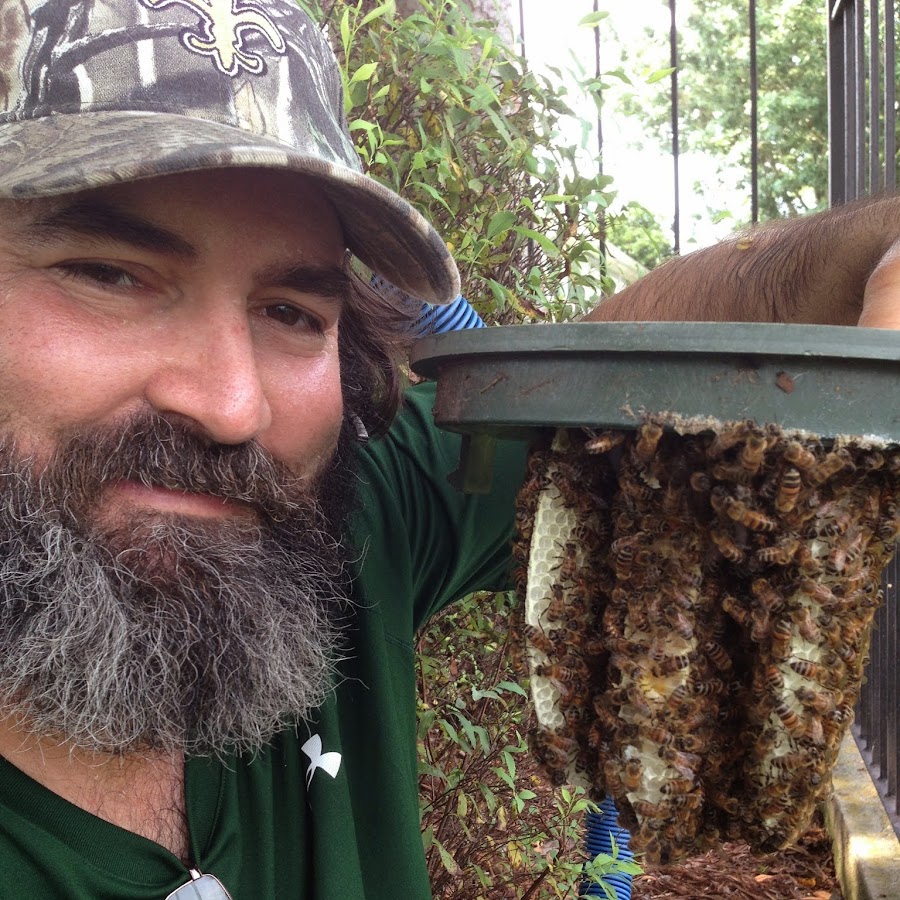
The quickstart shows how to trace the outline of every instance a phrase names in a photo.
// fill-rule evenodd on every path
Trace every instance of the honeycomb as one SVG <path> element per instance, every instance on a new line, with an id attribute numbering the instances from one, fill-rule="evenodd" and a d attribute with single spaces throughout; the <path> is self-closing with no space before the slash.
<path id="1" fill-rule="evenodd" d="M 866 659 L 872 618 L 882 599 L 881 572 L 894 552 L 899 530 L 900 450 L 792 435 L 750 422 L 731 423 L 714 434 L 680 435 L 648 420 L 635 431 L 560 430 L 530 450 L 527 478 L 518 499 L 515 578 L 521 602 L 514 626 L 518 671 L 530 675 L 538 725 L 528 740 L 554 783 L 572 782 L 615 798 L 635 849 L 644 851 L 650 862 L 668 863 L 708 849 L 723 840 L 744 839 L 760 853 L 789 845 L 806 830 L 817 802 L 827 793 L 840 742 L 851 722 Z"/>

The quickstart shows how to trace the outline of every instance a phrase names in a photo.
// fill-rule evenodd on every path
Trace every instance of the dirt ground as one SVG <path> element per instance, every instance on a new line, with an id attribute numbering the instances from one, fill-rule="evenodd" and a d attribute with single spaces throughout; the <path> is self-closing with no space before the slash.
<path id="1" fill-rule="evenodd" d="M 633 887 L 633 900 L 844 900 L 835 876 L 830 840 L 819 820 L 796 846 L 790 849 L 759 857 L 753 856 L 745 844 L 730 843 L 717 850 L 675 866 L 661 867 L 636 878 Z"/>

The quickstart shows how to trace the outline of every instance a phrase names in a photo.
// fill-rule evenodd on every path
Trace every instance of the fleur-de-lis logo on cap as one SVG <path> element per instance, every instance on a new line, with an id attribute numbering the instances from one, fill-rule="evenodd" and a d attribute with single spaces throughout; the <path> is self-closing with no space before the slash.
<path id="1" fill-rule="evenodd" d="M 261 9 L 250 6 L 238 6 L 238 0 L 139 0 L 146 8 L 157 9 L 179 4 L 192 10 L 202 18 L 203 33 L 184 31 L 181 36 L 182 42 L 187 49 L 198 54 L 211 56 L 217 68 L 225 74 L 234 77 L 241 68 L 252 74 L 260 74 L 265 66 L 262 55 L 244 50 L 244 33 L 250 31 L 260 33 L 266 38 L 275 52 L 282 54 L 287 50 L 284 38 L 275 25 Z"/>

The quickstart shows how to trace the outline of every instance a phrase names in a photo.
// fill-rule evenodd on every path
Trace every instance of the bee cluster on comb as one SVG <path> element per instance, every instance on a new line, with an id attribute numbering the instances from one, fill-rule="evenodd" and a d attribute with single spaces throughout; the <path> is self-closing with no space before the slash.
<path id="1" fill-rule="evenodd" d="M 806 831 L 816 804 L 830 788 L 830 775 L 858 695 L 873 616 L 882 599 L 881 572 L 895 550 L 900 526 L 900 449 L 790 435 L 773 426 L 734 422 L 713 433 L 681 435 L 649 420 L 634 431 L 589 432 L 562 428 L 532 449 L 517 508 L 516 581 L 520 599 L 514 637 L 520 672 L 529 674 L 539 725 L 530 736 L 531 748 L 556 784 L 569 780 L 615 798 L 635 850 L 643 850 L 651 863 L 668 863 L 706 850 L 723 840 L 743 839 L 760 852 L 785 847 Z"/>

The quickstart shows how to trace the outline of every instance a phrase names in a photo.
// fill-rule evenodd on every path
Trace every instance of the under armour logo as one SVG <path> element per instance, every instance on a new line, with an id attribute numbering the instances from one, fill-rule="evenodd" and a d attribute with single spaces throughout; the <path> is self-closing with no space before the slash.
<path id="1" fill-rule="evenodd" d="M 313 734 L 301 747 L 304 754 L 308 756 L 311 761 L 307 771 L 307 786 L 308 788 L 316 769 L 321 769 L 326 772 L 334 779 L 337 775 L 341 762 L 341 754 L 336 752 L 322 753 L 322 744 L 321 737 L 317 734 Z"/>

